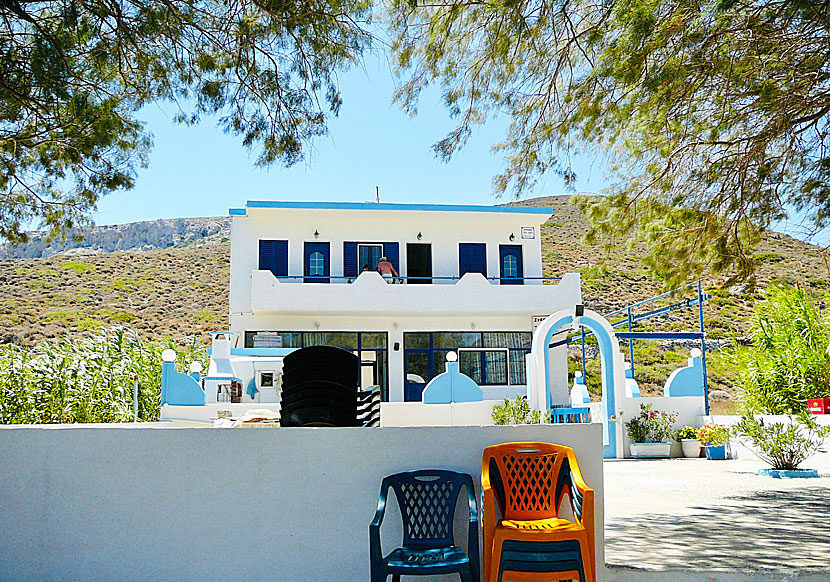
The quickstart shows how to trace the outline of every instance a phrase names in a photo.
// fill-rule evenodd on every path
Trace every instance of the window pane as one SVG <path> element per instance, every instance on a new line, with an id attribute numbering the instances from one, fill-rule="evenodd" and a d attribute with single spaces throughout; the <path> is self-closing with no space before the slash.
<path id="1" fill-rule="evenodd" d="M 481 373 L 481 356 L 482 352 L 474 351 L 459 351 L 460 372 L 468 376 L 479 385 L 483 384 Z"/>
<path id="2" fill-rule="evenodd" d="M 314 276 L 321 276 L 325 274 L 324 266 L 325 262 L 323 252 L 316 251 L 310 254 L 309 261 L 309 275 Z"/>
<path id="3" fill-rule="evenodd" d="M 376 348 L 383 349 L 387 348 L 387 333 L 361 333 L 361 344 L 362 348 Z"/>
<path id="4" fill-rule="evenodd" d="M 430 346 L 430 333 L 404 333 L 404 349 L 428 349 Z"/>
<path id="5" fill-rule="evenodd" d="M 429 353 L 406 353 L 406 380 L 409 382 L 426 383 L 429 379 Z"/>
<path id="6" fill-rule="evenodd" d="M 305 332 L 305 346 L 320 345 L 324 345 L 337 347 L 349 350 L 357 350 L 357 334 L 346 332 L 321 332 L 317 333 Z"/>
<path id="7" fill-rule="evenodd" d="M 433 353 L 433 377 L 446 371 L 446 356 L 449 350 L 434 350 Z"/>
<path id="8" fill-rule="evenodd" d="M 530 349 L 515 349 L 510 351 L 510 383 L 516 385 L 522 385 L 527 383 L 526 376 L 525 355 L 529 353 Z"/>
<path id="9" fill-rule="evenodd" d="M 382 255 L 382 245 L 358 245 L 358 264 L 361 271 L 367 268 L 370 270 L 376 270 L 379 260 Z"/>
<path id="10" fill-rule="evenodd" d="M 513 255 L 505 255 L 504 258 L 504 266 L 503 264 L 504 277 L 514 277 L 514 278 L 518 276 L 518 263 L 516 257 Z"/>
<path id="11" fill-rule="evenodd" d="M 531 332 L 492 332 L 483 334 L 483 347 L 527 348 L 531 348 L 532 336 Z"/>
<path id="12" fill-rule="evenodd" d="M 474 347 L 481 347 L 481 334 L 477 332 L 447 332 L 443 333 L 434 333 L 434 346 L 443 348 Z"/>
<path id="13" fill-rule="evenodd" d="M 483 352 L 484 356 L 485 372 L 484 377 L 484 384 L 507 384 L 507 354 L 503 351 L 494 351 L 492 352 Z"/>

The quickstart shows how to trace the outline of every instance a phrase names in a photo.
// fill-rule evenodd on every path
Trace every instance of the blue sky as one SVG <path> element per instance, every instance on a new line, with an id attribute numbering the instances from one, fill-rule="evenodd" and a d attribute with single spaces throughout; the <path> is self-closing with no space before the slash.
<path id="1" fill-rule="evenodd" d="M 490 204 L 510 201 L 493 197 L 490 180 L 502 167 L 501 159 L 490 152 L 490 146 L 502 137 L 505 123 L 492 122 L 477 132 L 465 148 L 446 164 L 435 158 L 430 147 L 455 126 L 439 102 L 438 90 L 430 90 L 423 95 L 418 116 L 411 118 L 390 102 L 395 85 L 383 55 L 369 55 L 363 68 L 350 70 L 339 78 L 344 102 L 339 116 L 329 123 L 329 135 L 315 141 L 304 162 L 287 169 L 278 165 L 263 170 L 254 166 L 255 154 L 249 154 L 238 137 L 224 134 L 210 118 L 193 128 L 169 122 L 176 109 L 172 105 L 150 106 L 141 113 L 155 139 L 149 168 L 139 171 L 135 189 L 103 197 L 93 218 L 100 225 L 164 218 L 226 215 L 229 207 L 242 207 L 246 200 L 355 201 L 374 200 L 377 185 L 382 202 L 404 202 Z M 594 159 L 575 160 L 578 177 L 577 190 L 598 192 L 607 185 L 602 164 Z M 567 193 L 562 182 L 555 176 L 544 178 L 525 198 Z"/>

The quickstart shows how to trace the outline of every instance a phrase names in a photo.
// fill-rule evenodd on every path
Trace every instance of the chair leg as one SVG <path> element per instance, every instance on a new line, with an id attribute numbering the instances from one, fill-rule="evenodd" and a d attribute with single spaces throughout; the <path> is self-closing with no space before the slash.
<path id="1" fill-rule="evenodd" d="M 400 582 L 400 574 L 393 574 L 392 577 L 392 582 Z"/>
<path id="2" fill-rule="evenodd" d="M 471 568 L 468 564 L 466 567 L 462 567 L 459 571 L 461 582 L 480 582 L 475 579 Z"/>

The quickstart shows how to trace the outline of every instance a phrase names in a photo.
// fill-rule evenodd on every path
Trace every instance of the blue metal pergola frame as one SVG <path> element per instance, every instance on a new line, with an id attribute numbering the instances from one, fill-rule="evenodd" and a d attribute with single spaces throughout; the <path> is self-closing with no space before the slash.
<path id="1" fill-rule="evenodd" d="M 704 323 L 703 316 L 703 302 L 712 298 L 711 294 L 703 294 L 701 280 L 696 282 L 630 305 L 612 312 L 604 316 L 609 322 L 612 317 L 625 313 L 624 319 L 610 323 L 615 330 L 622 326 L 627 326 L 627 331 L 614 332 L 618 339 L 628 340 L 629 346 L 629 359 L 633 374 L 634 368 L 634 340 L 653 339 L 667 340 L 672 339 L 688 339 L 699 340 L 702 357 L 705 408 L 706 414 L 709 414 L 708 385 Z M 671 312 L 678 309 L 693 307 L 698 306 L 699 331 L 691 332 L 637 332 L 633 331 L 634 324 L 646 319 Z M 689 287 L 696 287 L 697 296 L 693 298 L 688 298 L 661 308 L 634 315 L 634 309 L 672 295 Z M 591 332 L 582 327 L 580 333 L 582 352 L 582 374 L 586 377 L 585 339 Z M 571 336 L 566 339 L 550 344 L 550 348 L 573 342 L 576 336 Z"/>

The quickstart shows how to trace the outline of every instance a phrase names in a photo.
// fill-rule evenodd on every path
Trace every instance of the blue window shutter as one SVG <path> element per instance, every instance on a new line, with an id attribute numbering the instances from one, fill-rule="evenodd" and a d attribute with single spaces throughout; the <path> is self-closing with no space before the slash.
<path id="1" fill-rule="evenodd" d="M 384 254 L 389 262 L 392 264 L 396 272 L 400 275 L 399 260 L 399 244 L 396 242 L 387 242 L 383 244 Z"/>
<path id="2" fill-rule="evenodd" d="M 463 276 L 466 272 L 477 272 L 487 277 L 486 258 L 486 244 L 482 243 L 459 243 L 459 276 Z"/>
<path id="3" fill-rule="evenodd" d="M 343 243 L 344 277 L 356 277 L 358 274 L 358 268 L 357 261 L 358 257 L 357 248 L 357 242 L 346 241 Z"/>
<path id="4" fill-rule="evenodd" d="M 259 270 L 269 270 L 273 273 L 275 277 L 284 277 L 288 276 L 288 240 L 259 240 Z"/>

